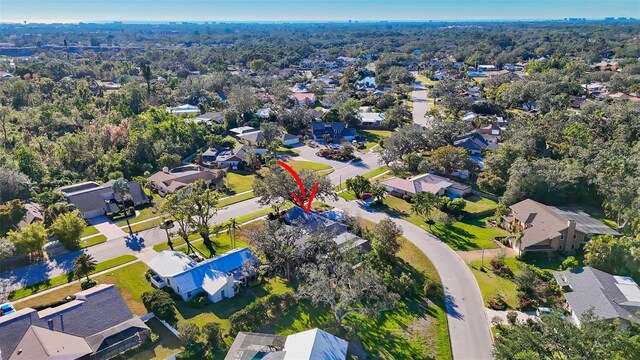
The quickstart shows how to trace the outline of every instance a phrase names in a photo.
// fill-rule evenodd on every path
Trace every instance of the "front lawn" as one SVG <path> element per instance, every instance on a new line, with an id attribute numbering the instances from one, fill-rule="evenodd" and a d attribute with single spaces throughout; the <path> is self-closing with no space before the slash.
<path id="1" fill-rule="evenodd" d="M 9 295 L 9 300 L 13 301 L 50 289 L 70 282 L 76 279 L 71 272 L 67 274 L 61 275 L 49 279 L 45 281 L 12 291 Z M 94 272 L 92 273 L 98 273 L 123 264 L 136 260 L 135 255 L 124 255 L 102 262 L 98 263 Z"/>
<path id="2" fill-rule="evenodd" d="M 220 208 L 234 204 L 243 201 L 256 197 L 255 196 L 253 192 L 254 191 L 250 191 L 239 195 L 228 197 L 219 201 L 217 205 L 218 208 Z"/>
<path id="3" fill-rule="evenodd" d="M 228 190 L 230 194 L 236 194 L 248 191 L 252 189 L 253 182 L 255 178 L 255 174 L 236 171 L 229 171 L 226 175 L 224 181 L 226 189 Z"/>
<path id="4" fill-rule="evenodd" d="M 85 248 L 96 245 L 101 243 L 106 242 L 106 236 L 101 234 L 93 236 L 80 241 L 80 248 Z"/>
<path id="5" fill-rule="evenodd" d="M 81 236 L 82 237 L 87 237 L 93 235 L 100 233 L 99 232 L 95 226 L 87 226 Z"/>
<path id="6" fill-rule="evenodd" d="M 392 131 L 388 130 L 372 130 L 368 129 L 366 130 L 362 130 L 358 133 L 360 137 L 359 140 L 363 141 L 366 149 L 368 150 L 375 146 L 379 144 L 380 140 L 383 140 L 391 135 Z"/>
<path id="7" fill-rule="evenodd" d="M 333 168 L 329 165 L 324 164 L 315 162 L 305 161 L 292 160 L 287 162 L 290 167 L 297 172 L 304 170 L 320 171 L 325 170 L 332 170 Z"/>
<path id="8" fill-rule="evenodd" d="M 162 206 L 166 199 L 162 197 L 156 196 L 153 201 L 155 201 L 153 205 L 149 204 L 136 210 L 136 216 L 128 218 L 130 224 L 153 218 L 162 215 L 161 210 Z M 127 222 L 125 218 L 121 220 L 119 220 L 115 223 L 118 227 L 126 226 Z"/>
<path id="9" fill-rule="evenodd" d="M 512 280 L 501 277 L 493 273 L 491 269 L 490 260 L 484 260 L 484 271 L 480 270 L 481 261 L 472 261 L 470 265 L 471 270 L 477 280 L 485 305 L 488 306 L 488 301 L 492 299 L 499 294 L 503 296 L 510 308 L 515 309 L 517 306 L 517 286 Z M 505 264 L 513 271 L 515 275 L 519 274 L 523 263 L 513 258 L 505 258 Z"/>
<path id="10" fill-rule="evenodd" d="M 473 215 L 484 214 L 490 214 L 492 215 L 497 207 L 498 203 L 490 199 L 477 196 L 476 195 L 465 198 L 465 206 L 464 211 L 468 213 Z"/>

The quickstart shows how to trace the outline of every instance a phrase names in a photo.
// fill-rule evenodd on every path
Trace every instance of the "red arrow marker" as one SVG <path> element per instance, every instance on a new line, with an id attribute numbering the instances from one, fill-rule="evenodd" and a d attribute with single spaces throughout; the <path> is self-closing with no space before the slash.
<path id="1" fill-rule="evenodd" d="M 290 193 L 293 198 L 299 206 L 303 208 L 307 213 L 310 212 L 312 202 L 317 191 L 319 187 L 319 183 L 316 183 L 309 197 L 308 203 L 305 205 L 303 201 L 306 199 L 306 192 L 303 184 L 298 174 L 287 164 L 280 160 L 279 159 L 278 164 L 288 171 L 295 179 L 300 189 L 302 200 L 293 191 Z"/>

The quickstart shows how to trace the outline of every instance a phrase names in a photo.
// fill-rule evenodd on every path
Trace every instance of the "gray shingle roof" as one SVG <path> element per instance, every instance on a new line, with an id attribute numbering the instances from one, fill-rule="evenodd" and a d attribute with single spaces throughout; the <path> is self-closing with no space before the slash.
<path id="1" fill-rule="evenodd" d="M 592 308 L 595 316 L 605 319 L 612 319 L 619 318 L 640 323 L 640 319 L 637 314 L 640 310 L 640 287 L 628 277 L 615 276 L 591 267 L 585 267 L 572 270 L 555 272 L 554 277 L 561 288 L 565 289 L 565 297 L 573 312 L 579 317 Z"/>

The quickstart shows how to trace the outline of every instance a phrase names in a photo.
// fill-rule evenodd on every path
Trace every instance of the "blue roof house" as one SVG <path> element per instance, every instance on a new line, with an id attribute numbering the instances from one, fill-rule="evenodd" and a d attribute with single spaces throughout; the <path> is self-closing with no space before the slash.
<path id="1" fill-rule="evenodd" d="M 232 298 L 235 294 L 234 285 L 243 283 L 245 276 L 250 275 L 243 272 L 243 265 L 245 261 L 258 262 L 247 247 L 233 250 L 219 256 L 198 263 L 184 253 L 175 251 L 163 251 L 147 264 L 155 274 L 149 279 L 153 285 L 159 288 L 170 286 L 184 301 L 188 301 L 197 295 L 204 292 L 211 302 L 217 302 L 225 298 Z"/>
<path id="2" fill-rule="evenodd" d="M 356 129 L 350 128 L 346 128 L 345 124 L 340 122 L 312 122 L 312 126 L 311 130 L 315 141 L 323 141 L 323 136 L 328 133 L 335 140 L 344 139 L 348 141 L 352 141 L 357 137 L 357 133 Z"/>

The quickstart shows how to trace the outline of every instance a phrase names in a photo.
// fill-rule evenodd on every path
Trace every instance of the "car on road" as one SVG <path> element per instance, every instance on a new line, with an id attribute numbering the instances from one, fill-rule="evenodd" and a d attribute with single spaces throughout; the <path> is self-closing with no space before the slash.
<path id="1" fill-rule="evenodd" d="M 15 312 L 16 311 L 14 307 L 9 303 L 5 303 L 1 305 L 0 306 L 0 316 L 3 316 L 11 314 Z"/>

